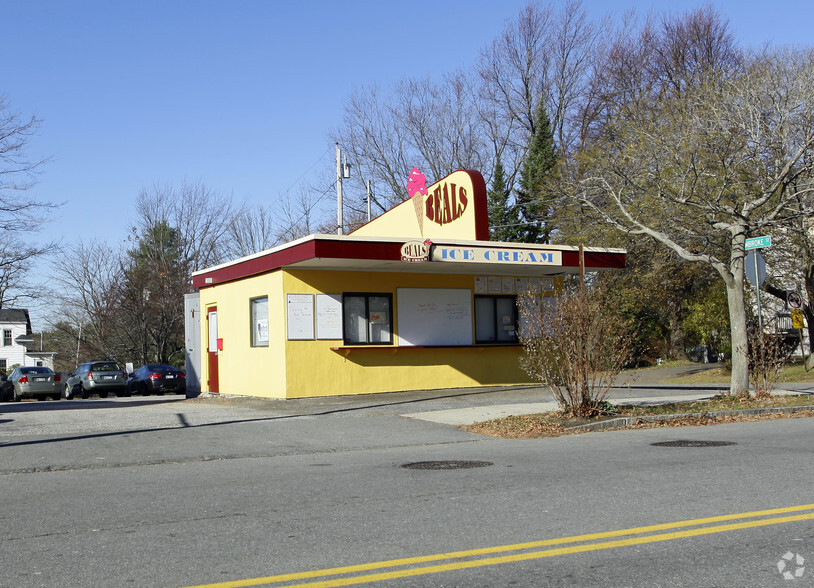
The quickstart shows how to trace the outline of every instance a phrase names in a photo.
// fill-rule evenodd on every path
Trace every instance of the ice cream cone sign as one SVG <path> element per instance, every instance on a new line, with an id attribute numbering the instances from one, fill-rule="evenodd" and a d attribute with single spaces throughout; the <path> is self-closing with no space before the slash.
<path id="1" fill-rule="evenodd" d="M 424 201 L 423 197 L 428 194 L 425 177 L 418 168 L 413 168 L 408 176 L 407 187 L 408 196 L 413 200 L 416 217 L 419 225 L 420 234 L 423 236 L 423 226 L 424 214 L 423 209 Z"/>

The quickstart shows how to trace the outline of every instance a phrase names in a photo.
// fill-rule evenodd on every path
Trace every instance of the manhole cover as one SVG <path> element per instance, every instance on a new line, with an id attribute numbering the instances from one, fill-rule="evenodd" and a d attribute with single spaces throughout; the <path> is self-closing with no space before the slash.
<path id="1" fill-rule="evenodd" d="M 693 440 L 677 440 L 673 441 L 669 441 L 653 443 L 650 445 L 664 447 L 712 447 L 733 445 L 737 444 L 735 442 L 725 441 L 715 441 Z"/>
<path id="2" fill-rule="evenodd" d="M 426 461 L 403 464 L 401 468 L 425 470 L 442 470 L 465 469 L 491 466 L 494 463 L 486 461 L 473 461 L 451 460 L 446 460 L 442 461 Z"/>

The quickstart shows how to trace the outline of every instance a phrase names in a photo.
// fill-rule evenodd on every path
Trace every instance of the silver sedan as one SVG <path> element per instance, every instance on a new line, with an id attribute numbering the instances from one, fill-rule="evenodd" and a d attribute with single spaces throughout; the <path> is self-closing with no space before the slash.
<path id="1" fill-rule="evenodd" d="M 50 396 L 55 400 L 59 400 L 62 382 L 60 376 L 49 368 L 36 366 L 38 367 L 16 367 L 8 378 L 3 381 L 0 395 L 4 401 L 11 401 L 16 402 L 25 397 L 35 397 L 41 399 Z"/>

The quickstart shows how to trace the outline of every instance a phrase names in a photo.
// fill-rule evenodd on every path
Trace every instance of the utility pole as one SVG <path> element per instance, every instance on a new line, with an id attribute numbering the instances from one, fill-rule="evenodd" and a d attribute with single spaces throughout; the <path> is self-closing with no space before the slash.
<path id="1" fill-rule="evenodd" d="M 80 322 L 79 327 L 79 331 L 77 339 L 76 361 L 76 364 L 78 367 L 79 363 L 80 345 L 82 333 L 82 325 Z"/>
<path id="2" fill-rule="evenodd" d="M 343 235 L 343 200 L 342 181 L 341 156 L 340 148 L 337 141 L 336 146 L 336 178 L 337 200 L 337 235 Z"/>
<path id="3" fill-rule="evenodd" d="M 337 141 L 336 146 L 336 175 L 337 197 L 337 235 L 343 235 L 344 218 L 343 217 L 343 180 L 350 177 L 349 166 L 345 157 L 343 165 L 342 161 L 342 157 L 340 148 Z"/>
<path id="4" fill-rule="evenodd" d="M 371 222 L 371 181 L 367 179 L 366 183 L 367 201 L 367 222 Z"/>

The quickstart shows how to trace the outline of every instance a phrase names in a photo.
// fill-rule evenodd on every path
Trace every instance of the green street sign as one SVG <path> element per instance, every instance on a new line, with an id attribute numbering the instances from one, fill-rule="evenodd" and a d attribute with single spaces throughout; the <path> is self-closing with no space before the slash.
<path id="1" fill-rule="evenodd" d="M 762 237 L 748 238 L 745 241 L 745 250 L 749 250 L 754 249 L 763 248 L 771 246 L 771 236 L 760 236 Z"/>

